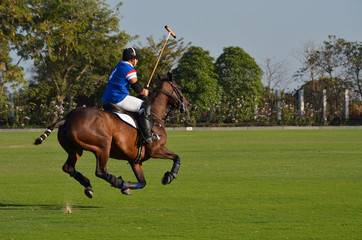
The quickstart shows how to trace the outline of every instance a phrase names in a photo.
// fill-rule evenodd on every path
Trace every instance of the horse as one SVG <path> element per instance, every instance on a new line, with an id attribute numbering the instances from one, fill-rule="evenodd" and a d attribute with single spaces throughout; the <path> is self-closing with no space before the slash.
<path id="1" fill-rule="evenodd" d="M 152 91 L 147 101 L 152 107 L 152 113 L 154 124 L 153 131 L 159 135 L 162 135 L 161 139 L 148 145 L 141 141 L 141 137 L 138 130 L 121 120 L 114 113 L 92 107 L 84 107 L 76 108 L 69 112 L 64 118 L 53 123 L 40 137 L 36 139 L 34 144 L 41 144 L 50 134 L 56 128 L 58 128 L 58 140 L 63 149 L 68 153 L 68 157 L 62 168 L 63 171 L 68 174 L 80 183 L 84 188 L 84 192 L 87 197 L 92 198 L 94 193 L 89 179 L 75 169 L 75 165 L 81 156 L 84 150 L 92 152 L 96 158 L 96 168 L 95 175 L 100 178 L 108 182 L 113 187 L 120 189 L 122 193 L 128 195 L 132 194 L 131 190 L 141 189 L 146 186 L 146 181 L 144 176 L 142 163 L 151 158 L 166 159 L 173 160 L 173 164 L 170 172 L 166 172 L 161 181 L 164 185 L 169 184 L 176 178 L 181 165 L 180 157 L 166 148 L 167 136 L 165 128 L 165 121 L 172 110 L 176 109 L 181 113 L 187 111 L 189 103 L 182 93 L 178 84 L 172 79 L 172 75 L 168 72 L 168 76 L 160 81 L 156 88 Z M 121 177 L 116 177 L 107 171 L 107 163 L 110 158 L 128 161 L 137 179 L 137 182 L 126 182 Z M 167 114 L 166 112 L 168 104 L 170 105 Z"/>

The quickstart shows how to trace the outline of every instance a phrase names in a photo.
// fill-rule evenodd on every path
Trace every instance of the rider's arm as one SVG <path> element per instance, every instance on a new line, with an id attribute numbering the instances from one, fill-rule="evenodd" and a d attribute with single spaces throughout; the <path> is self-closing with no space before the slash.
<path id="1" fill-rule="evenodd" d="M 133 78 L 129 80 L 130 84 L 131 84 L 131 88 L 138 94 L 146 96 L 148 96 L 149 92 L 150 91 L 142 87 L 139 83 L 138 78 Z"/>

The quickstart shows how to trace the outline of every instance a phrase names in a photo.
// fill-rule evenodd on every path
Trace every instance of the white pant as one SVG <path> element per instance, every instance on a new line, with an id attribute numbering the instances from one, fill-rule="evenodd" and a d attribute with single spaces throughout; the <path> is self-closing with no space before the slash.
<path id="1" fill-rule="evenodd" d="M 116 105 L 123 109 L 127 111 L 134 112 L 139 112 L 143 102 L 141 99 L 129 95 L 125 97 L 125 99 L 118 103 Z"/>

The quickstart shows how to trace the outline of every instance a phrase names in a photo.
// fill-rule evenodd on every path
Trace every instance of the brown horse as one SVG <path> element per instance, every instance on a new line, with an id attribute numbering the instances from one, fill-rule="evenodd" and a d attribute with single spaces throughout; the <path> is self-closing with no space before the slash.
<path id="1" fill-rule="evenodd" d="M 186 111 L 189 104 L 183 95 L 179 87 L 172 79 L 171 74 L 168 74 L 168 78 L 163 80 L 151 94 L 148 100 L 152 107 L 152 112 L 155 123 L 153 131 L 159 135 L 163 135 L 161 139 L 148 145 L 141 144 L 141 138 L 136 129 L 118 118 L 115 114 L 110 112 L 88 107 L 77 108 L 68 113 L 65 118 L 54 123 L 34 142 L 39 145 L 51 132 L 54 128 L 59 127 L 58 134 L 58 140 L 60 144 L 68 154 L 67 160 L 63 166 L 63 171 L 67 173 L 85 187 L 85 194 L 91 199 L 93 195 L 93 190 L 90 183 L 90 180 L 79 172 L 75 170 L 75 166 L 78 160 L 81 156 L 84 150 L 94 153 L 97 161 L 96 168 L 96 176 L 105 180 L 111 184 L 111 186 L 121 189 L 122 193 L 127 194 L 131 194 L 131 189 L 140 189 L 146 186 L 146 182 L 143 171 L 142 163 L 151 158 L 169 159 L 173 160 L 173 164 L 171 172 L 165 172 L 162 182 L 165 185 L 171 183 L 176 177 L 181 164 L 180 159 L 178 155 L 168 150 L 165 146 L 167 139 L 164 123 L 167 116 L 166 111 L 167 105 L 171 105 L 170 109 L 177 109 L 181 112 Z M 127 160 L 130 164 L 138 182 L 125 182 L 121 177 L 117 177 L 107 172 L 107 162 L 110 157 L 122 160 Z"/>

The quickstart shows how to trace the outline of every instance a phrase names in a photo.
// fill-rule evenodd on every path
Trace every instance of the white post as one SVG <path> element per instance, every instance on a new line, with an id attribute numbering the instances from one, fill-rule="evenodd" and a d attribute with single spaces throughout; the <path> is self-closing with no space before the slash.
<path id="1" fill-rule="evenodd" d="M 304 116 L 304 90 L 300 89 L 298 92 L 299 106 L 299 116 L 302 117 Z"/>
<path id="2" fill-rule="evenodd" d="M 322 93 L 322 106 L 323 120 L 326 121 L 327 121 L 327 100 L 326 89 L 324 89 Z"/>
<path id="3" fill-rule="evenodd" d="M 280 106 L 280 93 L 277 89 L 276 91 L 276 98 L 277 104 L 276 104 L 277 120 L 280 122 L 282 120 Z"/>
<path id="4" fill-rule="evenodd" d="M 14 117 L 14 104 L 13 93 L 9 93 L 9 101 L 11 104 L 9 105 L 10 111 L 9 120 L 12 121 Z"/>
<path id="5" fill-rule="evenodd" d="M 349 91 L 347 88 L 344 93 L 344 119 L 347 120 L 348 120 L 349 116 Z"/>
<path id="6" fill-rule="evenodd" d="M 258 105 L 256 104 L 253 112 L 254 118 L 254 120 L 257 120 L 258 118 Z"/>

